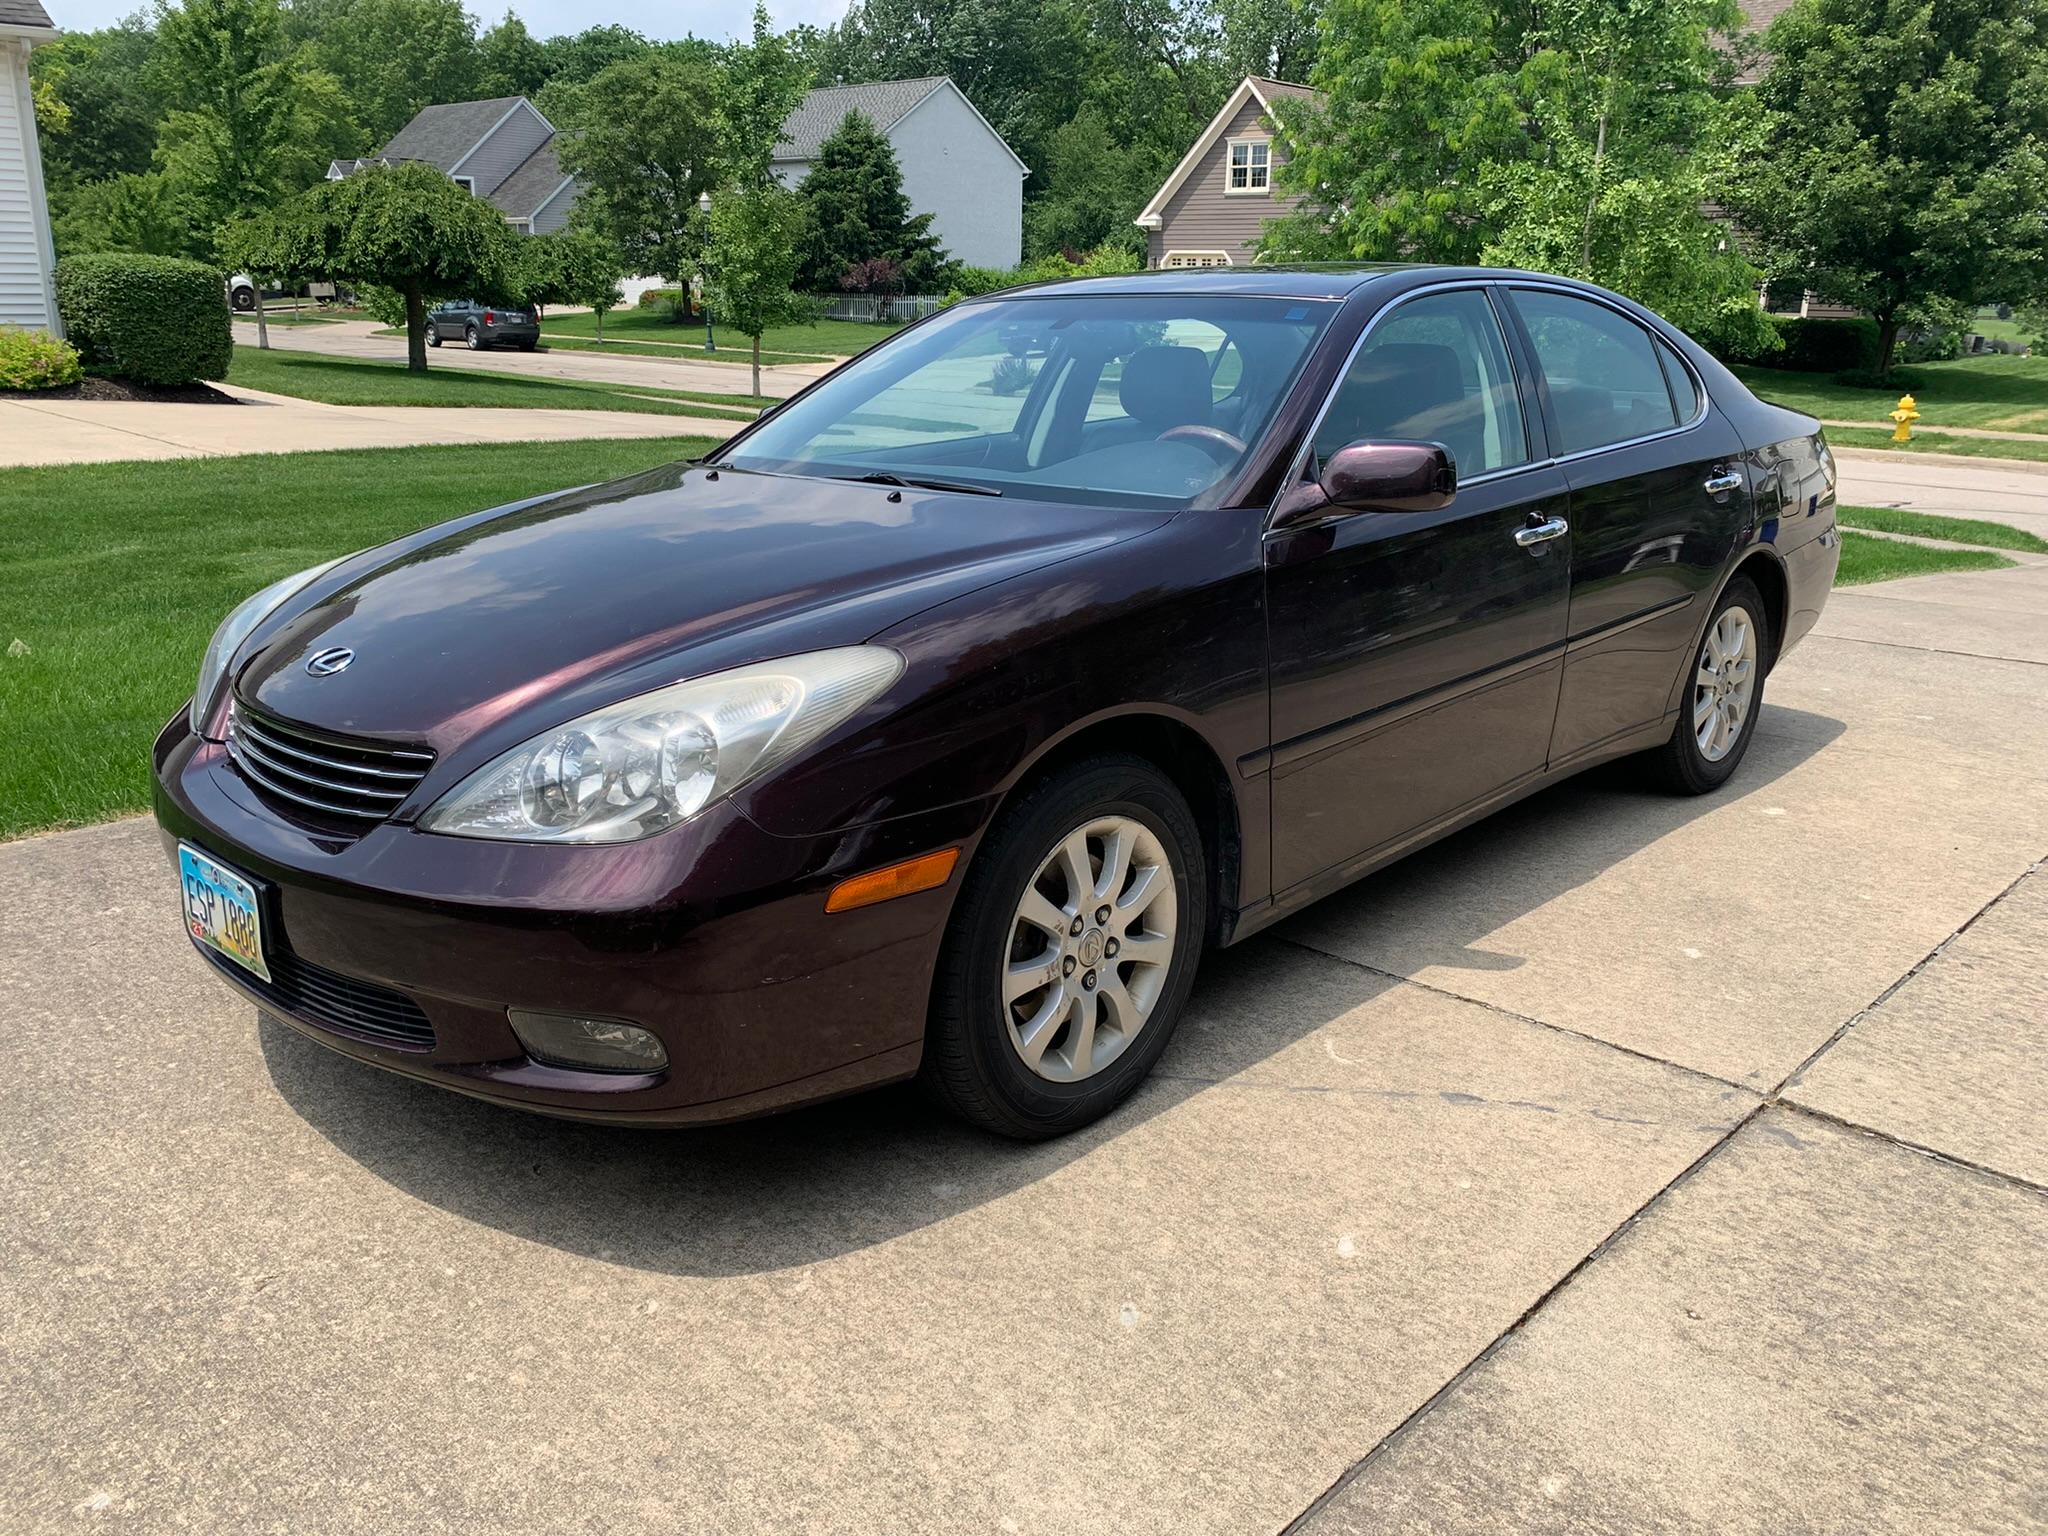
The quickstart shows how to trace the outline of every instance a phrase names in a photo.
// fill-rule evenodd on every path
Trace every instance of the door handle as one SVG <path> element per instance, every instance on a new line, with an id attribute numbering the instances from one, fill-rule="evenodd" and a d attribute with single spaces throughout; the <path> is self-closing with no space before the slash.
<path id="1" fill-rule="evenodd" d="M 1515 530 L 1513 537 L 1517 545 L 1526 548 L 1563 536 L 1570 529 L 1567 520 L 1562 517 L 1552 517 L 1546 520 Z"/>
<path id="2" fill-rule="evenodd" d="M 1737 471 L 1727 471 L 1712 476 L 1704 482 L 1704 488 L 1709 494 L 1720 495 L 1739 489 L 1743 483 L 1743 475 Z"/>

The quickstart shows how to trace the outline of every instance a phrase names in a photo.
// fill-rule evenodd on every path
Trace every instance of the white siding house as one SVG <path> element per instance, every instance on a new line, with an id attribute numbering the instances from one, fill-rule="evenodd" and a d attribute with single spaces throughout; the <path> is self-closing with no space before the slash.
<path id="1" fill-rule="evenodd" d="M 54 294 L 54 257 L 28 71 L 28 54 L 35 45 L 53 39 L 58 33 L 37 0 L 0 0 L 0 324 L 61 332 Z"/>
<path id="2" fill-rule="evenodd" d="M 951 258 L 975 266 L 1009 269 L 1021 261 L 1024 163 L 947 76 L 815 89 L 785 123 L 775 153 L 774 174 L 792 188 L 806 178 L 824 140 L 853 112 L 867 118 L 893 147 L 913 214 L 933 213 L 933 232 Z"/>

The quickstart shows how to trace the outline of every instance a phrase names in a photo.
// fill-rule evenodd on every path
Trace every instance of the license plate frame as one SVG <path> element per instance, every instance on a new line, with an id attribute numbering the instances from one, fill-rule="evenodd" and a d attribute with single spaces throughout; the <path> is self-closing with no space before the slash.
<path id="1" fill-rule="evenodd" d="M 262 906 L 255 882 L 205 851 L 181 841 L 178 845 L 181 908 L 188 933 L 195 943 L 211 950 L 267 983 L 273 981 L 265 960 Z"/>

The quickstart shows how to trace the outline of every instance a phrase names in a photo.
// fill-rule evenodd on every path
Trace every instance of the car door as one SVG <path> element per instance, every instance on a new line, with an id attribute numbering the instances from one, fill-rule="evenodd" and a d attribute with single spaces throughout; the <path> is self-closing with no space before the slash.
<path id="1" fill-rule="evenodd" d="M 427 316 L 427 325 L 431 333 L 446 340 L 446 324 L 451 305 L 446 302 L 430 309 Z"/>
<path id="2" fill-rule="evenodd" d="M 1618 306 L 1565 289 L 1511 284 L 1509 294 L 1538 374 L 1538 392 L 1552 442 L 1571 489 L 1571 590 L 1566 658 L 1550 760 L 1559 767 L 1659 722 L 1672 704 L 1674 684 L 1691 651 L 1717 578 L 1750 517 L 1741 439 L 1713 408 L 1694 374 L 1667 342 Z"/>
<path id="3" fill-rule="evenodd" d="M 1422 439 L 1446 445 L 1460 474 L 1454 502 L 1435 512 L 1364 512 L 1271 532 L 1265 546 L 1271 676 L 1274 879 L 1276 893 L 1338 866 L 1360 863 L 1544 770 L 1556 702 L 1566 621 L 1569 562 L 1565 480 L 1550 459 L 1522 393 L 1490 289 L 1477 285 L 1419 294 L 1380 316 L 1364 333 L 1312 434 L 1305 474 L 1345 443 L 1365 439 Z"/>

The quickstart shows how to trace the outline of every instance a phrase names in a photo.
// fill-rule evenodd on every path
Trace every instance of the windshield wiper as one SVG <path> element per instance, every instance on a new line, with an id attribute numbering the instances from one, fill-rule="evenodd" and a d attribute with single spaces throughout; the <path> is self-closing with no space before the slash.
<path id="1" fill-rule="evenodd" d="M 1004 494 L 1000 489 L 983 485 L 929 478 L 912 478 L 885 471 L 875 471 L 849 477 L 833 477 L 861 482 L 955 493 L 999 497 Z"/>

